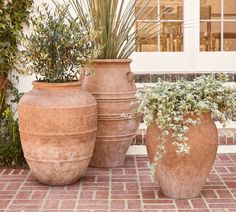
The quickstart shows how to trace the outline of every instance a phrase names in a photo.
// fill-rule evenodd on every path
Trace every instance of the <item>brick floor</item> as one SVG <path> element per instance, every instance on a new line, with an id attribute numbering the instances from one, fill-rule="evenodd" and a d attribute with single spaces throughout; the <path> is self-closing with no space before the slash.
<path id="1" fill-rule="evenodd" d="M 29 170 L 13 169 L 0 169 L 0 212 L 6 211 L 13 212 L 23 211 L 30 212 L 43 211 L 53 212 L 51 211 L 66 212 L 74 211 L 85 212 L 104 212 L 108 211 L 121 212 L 169 212 L 173 211 L 188 212 L 192 211 L 201 212 L 209 211 L 216 212 L 236 212 L 236 154 L 222 154 L 218 155 L 213 168 L 211 172 L 200 196 L 194 199 L 182 200 L 175 200 L 164 197 L 161 193 L 157 183 L 154 182 L 150 174 L 148 161 L 146 157 L 134 156 L 127 156 L 124 166 L 119 168 L 109 169 L 89 168 L 86 175 L 77 183 L 73 185 L 61 187 L 57 186 L 53 187 L 43 185 L 37 182 Z"/>

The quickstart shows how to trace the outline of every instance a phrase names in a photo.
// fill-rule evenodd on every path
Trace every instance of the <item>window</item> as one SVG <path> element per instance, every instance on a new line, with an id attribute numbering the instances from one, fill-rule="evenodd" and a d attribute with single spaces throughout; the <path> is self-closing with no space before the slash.
<path id="1" fill-rule="evenodd" d="M 236 51 L 236 0 L 201 0 L 200 3 L 200 51 Z"/>
<path id="2" fill-rule="evenodd" d="M 136 51 L 132 56 L 133 61 L 132 65 L 132 69 L 139 73 L 146 72 L 222 72 L 236 72 L 235 60 L 236 56 L 236 0 L 151 0 L 148 10 L 142 18 L 141 16 L 136 25 L 138 30 L 139 25 L 148 22 L 154 26 L 154 30 L 151 32 L 153 36 L 137 47 Z M 165 14 L 161 15 L 161 10 L 170 7 Z M 151 11 L 153 16 L 148 17 L 147 15 Z M 156 16 L 159 17 L 154 21 L 151 19 Z"/>
<path id="3" fill-rule="evenodd" d="M 183 0 L 152 0 L 149 4 L 147 8 L 147 12 L 142 15 L 137 22 L 136 25 L 137 30 L 142 27 L 143 24 L 149 24 L 153 25 L 152 29 L 149 33 L 150 33 L 150 37 L 140 44 L 136 49 L 137 52 L 179 52 L 183 51 Z M 153 17 L 158 17 L 154 22 Z"/>

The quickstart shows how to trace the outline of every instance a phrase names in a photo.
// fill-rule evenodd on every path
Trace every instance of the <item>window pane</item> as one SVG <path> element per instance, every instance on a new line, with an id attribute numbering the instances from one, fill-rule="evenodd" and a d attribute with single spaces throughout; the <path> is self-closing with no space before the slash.
<path id="1" fill-rule="evenodd" d="M 236 51 L 236 21 L 231 22 L 227 21 L 227 23 L 225 20 L 224 25 L 224 51 Z"/>
<path id="2" fill-rule="evenodd" d="M 160 51 L 166 52 L 167 51 L 175 52 L 182 51 L 183 51 L 183 34 L 182 30 L 183 26 L 183 23 L 179 22 L 165 22 L 161 24 L 160 37 Z"/>
<path id="3" fill-rule="evenodd" d="M 236 20 L 236 0 L 224 0 L 224 19 L 231 19 Z"/>
<path id="4" fill-rule="evenodd" d="M 158 49 L 158 36 L 157 38 L 158 32 L 158 27 L 157 23 L 150 23 L 138 22 L 136 23 L 136 27 L 138 30 L 142 30 L 142 28 L 147 26 L 148 23 L 150 30 L 146 33 L 144 34 L 148 36 L 142 37 L 137 38 L 139 42 L 138 41 L 138 45 L 136 45 L 136 51 L 141 52 L 156 52 Z"/>
<path id="5" fill-rule="evenodd" d="M 203 20 L 215 19 L 220 20 L 221 18 L 221 0 L 201 0 L 200 3 L 201 4 L 200 9 L 200 19 Z"/>
<path id="6" fill-rule="evenodd" d="M 221 22 L 215 21 L 214 22 L 208 21 L 201 21 L 200 26 L 200 51 L 219 51 L 221 50 L 221 46 L 220 41 L 221 41 L 220 37 L 221 31 Z"/>
<path id="7" fill-rule="evenodd" d="M 139 20 L 151 20 L 155 18 L 156 16 L 157 18 L 158 7 L 157 0 L 151 0 L 147 6 L 144 12 L 142 13 L 138 19 Z M 141 8 L 139 7 L 145 5 L 145 2 L 142 0 L 138 0 L 136 4 L 137 5 L 136 10 L 140 11 Z"/>
<path id="8" fill-rule="evenodd" d="M 144 26 L 148 24 L 152 26 L 151 29 L 140 38 L 137 37 L 136 47 L 136 51 L 143 52 L 169 51 L 183 51 L 183 0 L 151 0 L 144 14 L 140 17 L 136 24 L 136 29 L 141 33 Z M 137 11 L 139 6 L 138 4 L 144 0 L 137 0 Z"/>
<path id="9" fill-rule="evenodd" d="M 160 0 L 160 11 L 162 11 L 161 20 L 183 20 L 183 1 L 181 0 Z"/>

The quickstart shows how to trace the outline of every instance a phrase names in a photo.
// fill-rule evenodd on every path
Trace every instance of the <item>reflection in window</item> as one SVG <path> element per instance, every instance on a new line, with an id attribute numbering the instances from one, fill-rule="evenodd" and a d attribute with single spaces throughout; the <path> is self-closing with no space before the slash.
<path id="1" fill-rule="evenodd" d="M 201 20 L 208 20 L 212 19 L 219 20 L 221 17 L 221 0 L 201 0 L 200 16 Z"/>
<path id="2" fill-rule="evenodd" d="M 212 22 L 208 21 L 201 21 L 200 26 L 200 35 L 201 33 L 200 42 L 200 50 L 203 51 L 220 51 L 220 39 L 219 35 L 221 30 L 221 22 L 217 21 Z"/>
<path id="3" fill-rule="evenodd" d="M 200 51 L 236 51 L 236 0 L 201 0 L 200 11 Z"/>
<path id="4" fill-rule="evenodd" d="M 235 20 L 236 20 L 236 1 L 234 0 L 224 0 L 224 19 Z"/>
<path id="5" fill-rule="evenodd" d="M 147 11 L 149 12 L 144 12 L 144 15 L 141 16 L 137 22 L 136 25 L 137 30 L 141 29 L 143 24 L 147 25 L 148 24 L 153 25 L 152 30 L 148 31 L 149 36 L 144 37 L 140 38 L 141 44 L 136 46 L 136 51 L 141 52 L 164 52 L 168 51 L 173 52 L 183 51 L 183 0 L 151 0 L 148 6 Z M 155 17 L 157 18 L 154 21 L 153 18 Z"/>
<path id="6" fill-rule="evenodd" d="M 225 21 L 224 24 L 224 33 L 223 37 L 224 39 L 223 43 L 224 51 L 236 51 L 236 21 L 229 21 L 231 22 Z"/>

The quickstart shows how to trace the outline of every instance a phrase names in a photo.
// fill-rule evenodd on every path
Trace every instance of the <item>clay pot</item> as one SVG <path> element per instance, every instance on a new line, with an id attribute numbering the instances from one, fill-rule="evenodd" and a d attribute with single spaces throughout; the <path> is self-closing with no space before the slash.
<path id="1" fill-rule="evenodd" d="M 141 118 L 141 114 L 133 114 L 133 110 L 138 105 L 135 97 L 136 91 L 134 76 L 130 69 L 131 59 L 106 59 L 104 60 L 96 60 L 94 64 L 86 67 L 86 71 L 94 73 L 88 77 L 82 79 L 84 89 L 92 93 L 98 104 L 98 130 L 94 153 L 90 165 L 96 167 L 115 167 L 123 165 L 126 153 L 136 135 L 136 134 Z"/>
<path id="2" fill-rule="evenodd" d="M 166 147 L 167 153 L 160 161 L 159 159 L 159 165 L 156 171 L 155 175 L 160 187 L 163 194 L 168 197 L 179 199 L 193 198 L 199 195 L 208 176 L 213 165 L 217 152 L 218 142 L 217 129 L 214 122 L 211 117 L 210 113 L 204 113 L 201 117 L 201 124 L 198 126 L 191 126 L 187 135 L 189 139 L 188 143 L 191 147 L 190 151 L 190 155 L 177 156 L 174 148 L 172 144 L 173 140 L 170 135 L 167 139 L 167 143 Z M 157 150 L 157 147 L 160 142 L 158 137 L 161 133 L 161 132 L 157 125 L 154 122 L 147 130 L 146 145 L 149 159 L 152 164 L 154 156 Z"/>
<path id="3" fill-rule="evenodd" d="M 19 104 L 19 126 L 21 139 L 24 155 L 30 168 L 37 179 L 44 184 L 55 185 L 64 185 L 71 184 L 79 180 L 80 176 L 84 174 L 91 159 L 95 143 L 97 127 L 97 104 L 93 96 L 87 92 L 83 91 L 79 82 L 63 83 L 45 83 L 33 82 L 33 89 L 22 97 Z"/>

